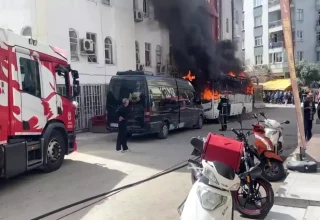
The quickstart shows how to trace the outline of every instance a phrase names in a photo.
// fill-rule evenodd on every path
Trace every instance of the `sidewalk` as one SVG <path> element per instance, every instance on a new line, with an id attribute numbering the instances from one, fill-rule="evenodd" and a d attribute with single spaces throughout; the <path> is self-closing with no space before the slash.
<path id="1" fill-rule="evenodd" d="M 316 173 L 302 173 L 289 171 L 289 174 L 283 183 L 280 187 L 275 196 L 275 204 L 266 219 L 267 220 L 316 220 L 320 219 L 320 172 Z M 306 152 L 306 160 L 312 160 L 318 163 L 318 171 L 320 167 L 320 145 L 319 147 L 320 139 L 320 134 L 315 134 L 308 144 Z M 286 161 L 286 163 L 294 158 L 293 154 L 297 153 L 299 149 L 297 149 Z"/>

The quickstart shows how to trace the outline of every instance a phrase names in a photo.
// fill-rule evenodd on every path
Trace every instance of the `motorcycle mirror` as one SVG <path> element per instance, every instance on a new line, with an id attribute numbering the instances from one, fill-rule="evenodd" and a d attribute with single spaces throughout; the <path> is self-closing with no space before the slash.
<path id="1" fill-rule="evenodd" d="M 198 151 L 201 153 L 203 152 L 203 147 L 204 141 L 201 139 L 193 137 L 194 138 L 191 138 L 190 142 L 193 147 Z"/>
<path id="2" fill-rule="evenodd" d="M 288 124 L 290 124 L 290 122 L 291 121 L 287 120 L 283 123 Z"/>
<path id="3" fill-rule="evenodd" d="M 264 112 L 260 112 L 260 115 L 264 117 L 265 117 L 265 113 Z"/>

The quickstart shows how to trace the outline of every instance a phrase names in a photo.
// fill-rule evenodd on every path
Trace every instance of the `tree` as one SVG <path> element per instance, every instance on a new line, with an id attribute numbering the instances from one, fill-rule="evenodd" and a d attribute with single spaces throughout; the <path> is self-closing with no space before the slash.
<path id="1" fill-rule="evenodd" d="M 303 85 L 304 86 L 308 86 L 314 81 L 318 82 L 319 80 L 320 82 L 320 68 L 318 64 L 314 63 L 310 63 L 304 60 L 298 62 L 295 66 L 297 76 Z"/>

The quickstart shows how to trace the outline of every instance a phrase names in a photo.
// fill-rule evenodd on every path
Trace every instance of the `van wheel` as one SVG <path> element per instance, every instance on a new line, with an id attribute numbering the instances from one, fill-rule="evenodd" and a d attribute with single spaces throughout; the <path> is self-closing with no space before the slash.
<path id="1" fill-rule="evenodd" d="M 47 151 L 47 162 L 48 163 L 43 166 L 43 171 L 47 173 L 49 173 L 57 170 L 61 167 L 64 160 L 65 154 L 66 144 L 64 139 L 60 132 L 56 130 L 53 130 L 51 134 L 49 139 L 48 144 L 46 147 Z"/>
<path id="2" fill-rule="evenodd" d="M 166 139 L 168 137 L 169 129 L 168 123 L 163 123 L 160 128 L 160 130 L 158 134 L 158 138 L 161 139 Z"/>
<path id="3" fill-rule="evenodd" d="M 203 127 L 203 123 L 204 121 L 203 116 L 200 115 L 196 125 L 195 128 L 197 129 L 201 129 Z"/>

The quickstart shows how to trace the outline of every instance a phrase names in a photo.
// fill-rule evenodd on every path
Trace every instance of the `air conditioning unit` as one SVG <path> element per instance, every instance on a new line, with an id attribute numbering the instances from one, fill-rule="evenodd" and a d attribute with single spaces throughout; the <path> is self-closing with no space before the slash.
<path id="1" fill-rule="evenodd" d="M 93 52 L 94 47 L 94 43 L 93 40 L 87 39 L 81 39 L 80 41 L 81 47 L 81 51 L 84 52 Z"/>
<path id="2" fill-rule="evenodd" d="M 144 17 L 142 12 L 140 11 L 134 11 L 134 19 L 136 22 L 140 22 L 144 20 L 143 19 Z"/>

